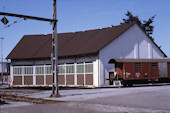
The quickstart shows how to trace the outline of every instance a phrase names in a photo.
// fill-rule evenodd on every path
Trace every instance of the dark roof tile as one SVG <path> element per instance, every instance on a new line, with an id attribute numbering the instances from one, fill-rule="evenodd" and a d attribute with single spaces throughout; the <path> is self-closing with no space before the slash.
<path id="1" fill-rule="evenodd" d="M 84 31 L 72 33 L 59 33 L 58 36 L 58 53 L 59 57 L 66 56 L 70 56 L 81 55 L 86 54 L 95 53 L 102 49 L 103 48 L 109 43 L 120 35 L 125 31 L 135 24 L 136 23 L 128 23 L 130 24 L 125 24 L 118 26 L 114 26 L 106 28 L 93 30 Z M 25 35 L 19 42 L 12 51 L 7 57 L 7 59 L 20 59 L 39 58 L 50 58 L 51 54 L 52 47 L 51 45 L 52 43 L 51 34 L 47 34 L 49 35 Z"/>

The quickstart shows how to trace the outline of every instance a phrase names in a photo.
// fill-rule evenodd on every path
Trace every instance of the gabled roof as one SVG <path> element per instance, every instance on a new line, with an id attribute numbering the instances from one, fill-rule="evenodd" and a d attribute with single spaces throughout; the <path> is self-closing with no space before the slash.
<path id="1" fill-rule="evenodd" d="M 118 26 L 114 26 L 106 28 L 99 29 L 93 30 L 83 31 L 72 33 L 59 33 L 58 36 L 58 56 L 61 57 L 71 56 L 82 55 L 87 54 L 96 53 L 103 48 L 113 40 L 116 38 L 136 23 L 129 23 L 127 24 L 123 24 Z M 52 44 L 51 34 L 47 34 L 49 35 L 25 35 L 19 42 L 12 51 L 7 57 L 7 59 L 21 59 L 40 58 L 50 58 L 51 54 L 52 47 L 51 43 Z"/>

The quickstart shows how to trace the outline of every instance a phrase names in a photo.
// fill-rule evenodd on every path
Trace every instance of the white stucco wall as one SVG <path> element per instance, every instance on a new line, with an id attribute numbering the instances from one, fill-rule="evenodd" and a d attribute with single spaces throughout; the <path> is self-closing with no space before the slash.
<path id="1" fill-rule="evenodd" d="M 99 51 L 100 65 L 100 86 L 102 86 L 104 84 L 109 84 L 109 81 L 105 79 L 109 78 L 108 72 L 109 73 L 110 71 L 114 71 L 114 65 L 112 64 L 108 64 L 109 60 L 113 58 L 163 58 L 164 56 L 160 51 L 153 43 L 138 26 L 136 24 L 134 25 L 126 31 L 113 41 L 106 46 L 101 50 Z M 104 37 L 102 38 L 106 38 L 108 37 Z"/>

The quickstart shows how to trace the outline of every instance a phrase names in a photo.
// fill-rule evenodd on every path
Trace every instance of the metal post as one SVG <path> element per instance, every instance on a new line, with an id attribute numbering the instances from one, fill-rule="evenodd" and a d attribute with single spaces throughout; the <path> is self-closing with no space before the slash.
<path id="1" fill-rule="evenodd" d="M 1 73 L 2 81 L 2 85 L 3 83 L 3 39 L 5 38 L 1 37 L 0 40 L 1 38 L 1 67 L 2 71 Z"/>
<path id="2" fill-rule="evenodd" d="M 58 83 L 58 47 L 57 32 L 57 22 L 55 21 L 53 21 L 53 27 L 52 42 L 52 69 L 53 79 L 52 92 L 51 97 L 58 97 L 60 96 L 59 92 Z M 56 20 L 56 0 L 53 0 L 53 20 Z M 55 90 L 56 88 L 56 92 L 55 94 Z"/>

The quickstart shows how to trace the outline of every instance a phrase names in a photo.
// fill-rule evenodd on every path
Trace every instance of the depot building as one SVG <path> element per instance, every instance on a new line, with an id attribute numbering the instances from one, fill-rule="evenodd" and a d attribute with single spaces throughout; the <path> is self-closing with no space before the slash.
<path id="1" fill-rule="evenodd" d="M 58 33 L 58 58 L 59 56 L 58 65 L 58 72 L 59 86 L 68 86 L 72 87 L 76 86 L 89 87 L 99 87 L 106 86 L 110 85 L 109 80 L 109 73 L 115 72 L 115 65 L 108 62 L 112 59 L 163 59 L 166 57 L 165 53 L 161 50 L 153 40 L 147 36 L 145 32 L 135 23 L 128 23 L 117 26 L 113 26 L 105 28 L 99 29 L 76 32 L 66 33 Z M 52 46 L 52 37 L 51 33 L 46 35 L 25 35 L 18 43 L 7 57 L 7 59 L 11 59 L 10 76 L 14 86 L 52 86 L 51 58 Z"/>

